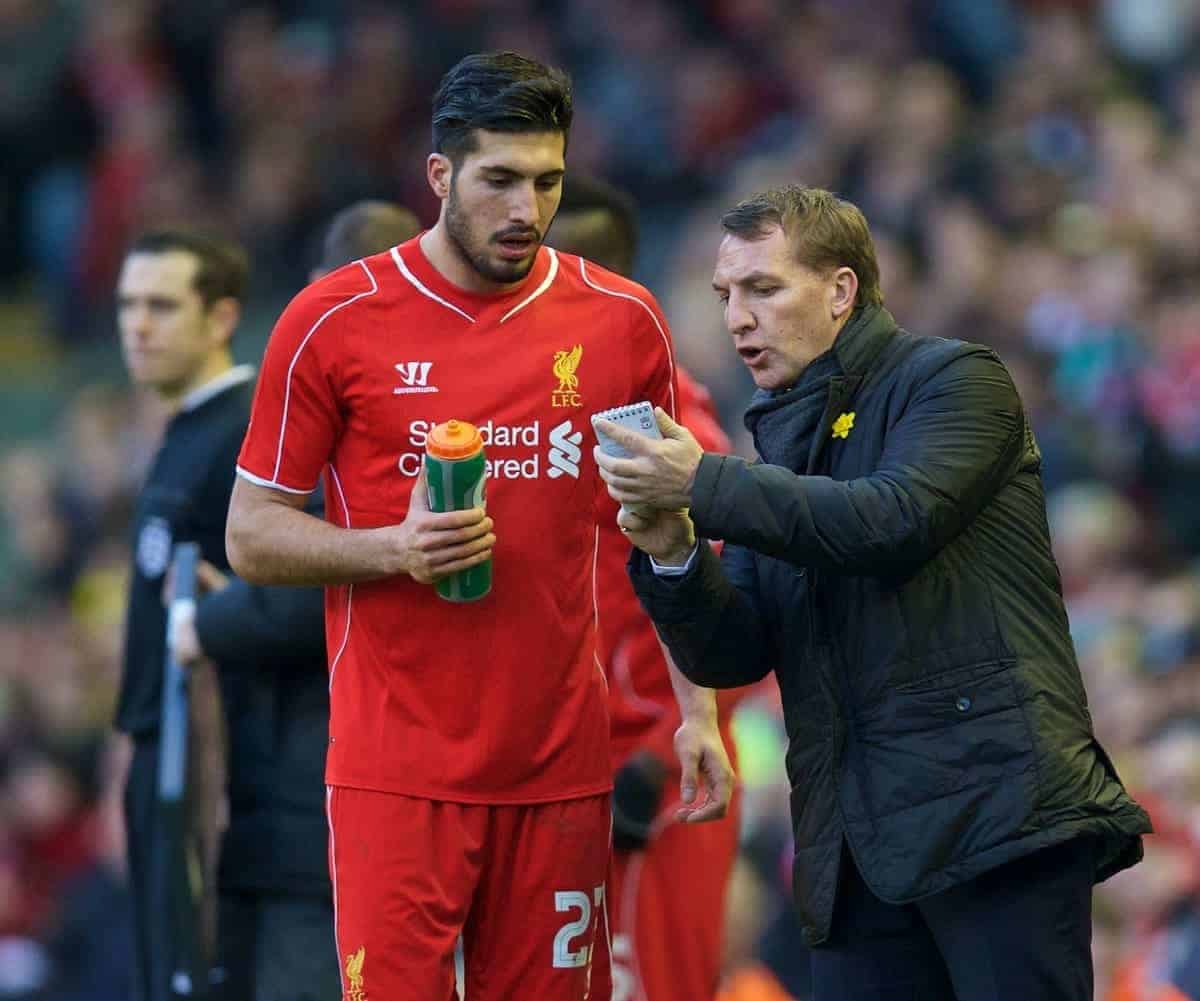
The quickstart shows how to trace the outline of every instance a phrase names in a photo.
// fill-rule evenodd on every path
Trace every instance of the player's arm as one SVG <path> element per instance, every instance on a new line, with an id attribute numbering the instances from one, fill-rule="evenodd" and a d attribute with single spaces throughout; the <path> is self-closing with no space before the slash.
<path id="1" fill-rule="evenodd" d="M 732 796 L 734 779 L 733 768 L 720 734 L 716 691 L 692 683 L 680 672 L 664 643 L 662 648 L 670 679 L 681 714 L 681 722 L 674 735 L 674 748 L 682 769 L 680 797 L 684 805 L 675 813 L 678 819 L 692 823 L 718 819 L 725 816 Z"/>
<path id="2" fill-rule="evenodd" d="M 319 585 L 343 584 L 405 574 L 424 584 L 481 563 L 490 558 L 495 541 L 492 521 L 481 508 L 439 513 L 429 511 L 424 469 L 414 484 L 408 512 L 401 524 L 369 529 L 346 529 L 304 512 L 304 495 L 262 486 L 239 476 L 232 495 L 226 530 L 227 555 L 237 575 L 254 584 Z"/>
<path id="3" fill-rule="evenodd" d="M 662 650 L 680 713 L 680 723 L 673 736 L 674 749 L 682 768 L 681 797 L 684 805 L 677 813 L 678 819 L 697 822 L 723 817 L 727 811 L 733 788 L 733 770 L 719 733 L 716 692 L 696 684 L 681 674 L 664 644 Z M 633 311 L 635 355 L 641 362 L 635 369 L 640 385 L 631 398 L 649 400 L 673 419 L 680 415 L 680 389 L 669 325 L 654 298 L 648 295 L 648 308 Z M 704 433 L 711 430 L 700 413 L 694 413 Z M 710 437 L 716 439 L 723 437 L 715 422 Z"/>

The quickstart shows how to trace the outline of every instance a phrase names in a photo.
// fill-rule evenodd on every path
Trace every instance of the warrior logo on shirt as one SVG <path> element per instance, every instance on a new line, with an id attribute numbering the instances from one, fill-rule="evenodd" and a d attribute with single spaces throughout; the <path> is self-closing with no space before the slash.
<path id="1" fill-rule="evenodd" d="M 576 372 L 579 366 L 583 351 L 582 345 L 577 344 L 572 349 L 556 351 L 552 367 L 554 376 L 560 381 L 556 390 L 552 392 L 552 406 L 556 408 L 581 406 L 583 400 L 577 390 L 579 382 Z"/>
<path id="2" fill-rule="evenodd" d="M 135 558 L 139 570 L 146 578 L 157 578 L 165 573 L 170 559 L 172 544 L 172 536 L 170 524 L 162 517 L 148 517 L 138 535 Z"/>
<path id="3" fill-rule="evenodd" d="M 365 947 L 360 947 L 357 952 L 346 955 L 345 970 L 347 983 L 345 996 L 347 1001 L 367 1001 L 366 995 L 363 985 L 363 968 L 365 960 Z"/>
<path id="4" fill-rule="evenodd" d="M 393 393 L 397 395 L 412 394 L 435 393 L 439 391 L 438 386 L 431 386 L 427 384 L 432 362 L 427 361 L 417 362 L 396 363 L 396 368 L 404 385 L 394 388 Z"/>

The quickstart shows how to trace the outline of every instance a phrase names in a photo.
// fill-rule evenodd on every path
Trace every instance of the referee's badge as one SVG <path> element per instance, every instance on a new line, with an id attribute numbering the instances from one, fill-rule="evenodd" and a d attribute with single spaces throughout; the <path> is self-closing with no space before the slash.
<path id="1" fill-rule="evenodd" d="M 139 570 L 146 578 L 156 578 L 162 576 L 168 567 L 172 545 L 172 535 L 169 522 L 161 517 L 148 517 L 139 532 L 136 548 L 136 562 Z"/>

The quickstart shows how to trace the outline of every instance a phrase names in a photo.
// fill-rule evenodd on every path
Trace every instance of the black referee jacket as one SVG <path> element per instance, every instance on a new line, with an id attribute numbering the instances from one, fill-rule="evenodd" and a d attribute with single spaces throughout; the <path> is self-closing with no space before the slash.
<path id="1" fill-rule="evenodd" d="M 222 840 L 219 889 L 329 894 L 323 773 L 329 712 L 322 589 L 256 587 L 234 577 L 224 590 L 198 599 L 196 627 L 202 649 L 217 664 L 228 734 L 229 829 Z M 242 366 L 198 393 L 170 422 L 138 500 L 133 531 L 133 563 L 122 682 L 116 725 L 142 742 L 158 738 L 166 623 L 161 587 L 174 541 L 196 541 L 204 558 L 229 574 L 224 542 L 226 516 L 253 396 L 253 370 Z M 309 512 L 321 514 L 320 491 L 310 497 Z"/>
<path id="2" fill-rule="evenodd" d="M 252 368 L 239 367 L 193 396 L 169 422 L 136 503 L 131 543 L 132 566 L 124 648 L 123 672 L 115 725 L 136 739 L 155 739 L 159 729 L 167 615 L 163 600 L 163 582 L 175 542 L 190 541 L 198 544 L 203 558 L 228 574 L 224 543 L 226 515 L 233 486 L 237 458 L 249 418 L 254 385 Z"/>

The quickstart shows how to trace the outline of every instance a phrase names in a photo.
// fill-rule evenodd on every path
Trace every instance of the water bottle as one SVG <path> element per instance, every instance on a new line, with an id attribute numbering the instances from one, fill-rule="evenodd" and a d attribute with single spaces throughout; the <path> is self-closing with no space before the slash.
<path id="1" fill-rule="evenodd" d="M 464 421 L 450 420 L 432 427 L 427 440 L 425 458 L 430 509 L 436 512 L 485 507 L 486 468 L 482 436 L 475 426 Z M 455 602 L 469 602 L 483 598 L 491 590 L 492 566 L 490 558 L 483 563 L 439 579 L 435 584 L 436 591 L 444 599 Z"/>

